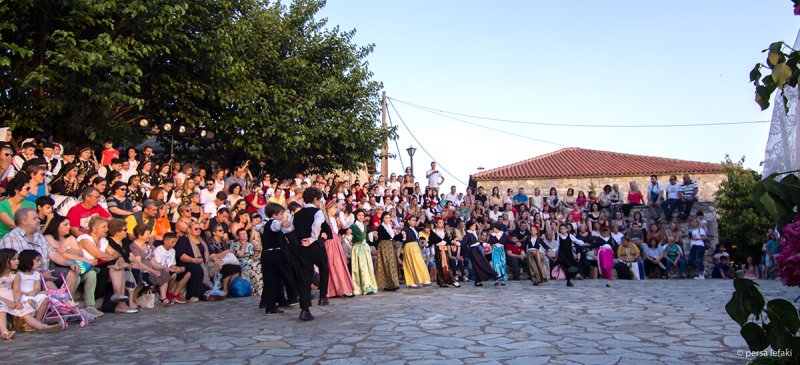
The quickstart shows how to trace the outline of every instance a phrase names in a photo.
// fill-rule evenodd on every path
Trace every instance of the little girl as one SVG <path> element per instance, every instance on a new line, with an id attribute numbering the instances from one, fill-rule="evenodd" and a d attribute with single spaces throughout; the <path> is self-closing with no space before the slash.
<path id="1" fill-rule="evenodd" d="M 428 269 L 431 280 L 435 280 L 436 274 L 436 265 L 434 259 L 434 248 L 430 246 L 428 240 L 421 237 L 420 242 L 422 245 L 422 253 L 423 259 Z"/>
<path id="2" fill-rule="evenodd" d="M 41 322 L 48 307 L 49 299 L 41 287 L 41 277 L 39 272 L 41 265 L 41 254 L 35 250 L 23 250 L 19 255 L 18 259 L 19 263 L 16 277 L 13 286 L 15 296 L 20 295 L 20 301 L 32 307 L 35 311 L 34 317 Z"/>
<path id="3" fill-rule="evenodd" d="M 26 303 L 22 302 L 18 296 L 14 294 L 13 283 L 17 277 L 13 272 L 19 267 L 19 261 L 15 249 L 0 249 L 0 338 L 6 340 L 10 340 L 16 332 L 8 331 L 7 326 L 6 314 L 21 318 L 31 327 L 42 333 L 51 333 L 60 332 L 61 327 L 56 325 L 49 326 L 44 324 L 31 316 L 34 311 L 32 307 Z"/>
<path id="4" fill-rule="evenodd" d="M 753 263 L 753 257 L 749 255 L 746 259 L 746 263 L 743 267 L 743 274 L 744 278 L 751 279 L 758 279 L 758 273 L 756 269 L 756 267 Z"/>

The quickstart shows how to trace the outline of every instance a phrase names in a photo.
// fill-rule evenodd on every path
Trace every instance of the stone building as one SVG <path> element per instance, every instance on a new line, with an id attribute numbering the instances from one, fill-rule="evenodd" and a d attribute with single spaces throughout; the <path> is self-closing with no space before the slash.
<path id="1" fill-rule="evenodd" d="M 719 186 L 727 177 L 721 165 L 714 163 L 689 161 L 570 147 L 522 161 L 477 173 L 471 176 L 471 185 L 483 186 L 488 195 L 494 186 L 498 186 L 503 196 L 508 188 L 512 188 L 516 194 L 518 188 L 523 187 L 529 196 L 533 194 L 534 188 L 540 188 L 543 195 L 547 195 L 550 187 L 556 187 L 560 196 L 565 195 L 567 188 L 573 188 L 576 192 L 583 190 L 586 194 L 593 189 L 599 194 L 604 185 L 618 184 L 625 197 L 631 181 L 636 181 L 642 193 L 646 195 L 646 188 L 650 180 L 650 175 L 658 175 L 660 183 L 668 184 L 669 175 L 678 175 L 678 183 L 682 182 L 682 175 L 688 173 L 699 185 L 699 201 L 712 201 Z"/>

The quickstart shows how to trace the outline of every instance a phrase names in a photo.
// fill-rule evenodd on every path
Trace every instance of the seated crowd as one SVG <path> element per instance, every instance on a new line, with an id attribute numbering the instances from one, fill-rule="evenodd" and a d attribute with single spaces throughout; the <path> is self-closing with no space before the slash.
<path id="1" fill-rule="evenodd" d="M 402 175 L 370 176 L 365 183 L 342 181 L 339 176 L 310 178 L 298 173 L 294 179 L 274 179 L 265 172 L 254 178 L 247 162 L 231 169 L 159 160 L 150 147 L 120 151 L 107 141 L 98 161 L 92 148 L 73 149 L 28 138 L 16 153 L 9 143 L 0 145 L 0 296 L 0 311 L 20 320 L 18 329 L 53 332 L 60 328 L 42 322 L 48 304 L 44 286 L 55 288 L 64 285 L 81 300 L 82 314 L 90 320 L 106 313 L 138 313 L 145 307 L 219 299 L 228 294 L 232 281 L 243 277 L 249 283 L 269 315 L 282 312 L 275 305 L 290 306 L 297 302 L 297 273 L 288 254 L 266 259 L 284 244 L 261 250 L 274 239 L 283 240 L 282 231 L 291 232 L 292 216 L 315 201 L 324 214 L 324 257 L 315 262 L 314 285 L 320 289 L 320 304 L 327 305 L 327 297 L 345 297 L 399 289 L 401 281 L 410 288 L 428 286 L 434 281 L 441 287 L 460 287 L 460 282 L 503 284 L 526 276 L 535 286 L 555 278 L 565 278 L 571 287 L 571 278 L 617 278 L 675 277 L 705 278 L 703 258 L 710 245 L 702 212 L 692 215 L 692 204 L 697 201 L 698 185 L 685 174 L 680 185 L 674 175 L 666 186 L 654 176 L 644 195 L 632 181 L 626 196 L 616 186 L 605 185 L 599 193 L 567 190 L 562 197 L 554 186 L 543 196 L 538 188 L 528 197 L 522 188 L 502 195 L 496 186 L 487 195 L 483 187 L 460 194 L 454 185 L 447 194 L 438 191 L 444 179 L 432 162 L 424 191 L 408 169 Z M 721 251 L 711 276 L 730 276 L 726 255 Z M 4 339 L 13 337 L 4 314 L 0 328 Z M 673 216 L 680 220 L 691 219 L 691 229 L 683 232 Z M 288 279 L 278 284 L 266 281 L 274 275 Z"/>

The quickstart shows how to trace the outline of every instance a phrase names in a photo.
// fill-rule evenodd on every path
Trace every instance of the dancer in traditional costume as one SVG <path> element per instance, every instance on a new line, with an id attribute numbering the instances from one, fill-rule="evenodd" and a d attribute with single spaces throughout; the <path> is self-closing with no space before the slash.
<path id="1" fill-rule="evenodd" d="M 367 243 L 367 228 L 365 224 L 366 216 L 366 212 L 362 209 L 355 211 L 356 220 L 351 227 L 352 235 L 352 244 L 351 273 L 354 286 L 354 295 L 372 294 L 377 293 L 378 287 L 374 271 L 370 247 Z"/>

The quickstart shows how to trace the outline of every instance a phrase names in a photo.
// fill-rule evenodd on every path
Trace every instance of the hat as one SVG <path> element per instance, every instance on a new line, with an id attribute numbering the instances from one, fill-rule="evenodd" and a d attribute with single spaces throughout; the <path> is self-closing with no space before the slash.
<path id="1" fill-rule="evenodd" d="M 47 163 L 44 159 L 40 158 L 36 157 L 38 158 L 33 158 L 23 163 L 20 170 L 23 171 L 27 170 L 30 166 L 38 166 L 42 165 L 46 166 L 48 164 Z"/>
<path id="2" fill-rule="evenodd" d="M 42 145 L 42 148 L 51 148 L 51 149 L 55 147 L 55 144 L 53 143 L 47 142 Z"/>
<path id="3" fill-rule="evenodd" d="M 111 160 L 111 164 L 122 164 L 123 162 L 124 161 L 120 158 L 114 158 Z"/>
<path id="4" fill-rule="evenodd" d="M 73 155 L 73 156 L 78 154 L 78 150 L 76 148 L 72 147 L 68 147 L 64 149 L 63 154 L 64 156 Z"/>
<path id="5" fill-rule="evenodd" d="M 24 142 L 26 143 L 22 143 L 21 147 L 22 149 L 29 148 L 35 148 L 35 144 L 32 142 Z"/>
<path id="6" fill-rule="evenodd" d="M 87 150 L 91 151 L 92 150 L 91 147 L 87 146 L 85 146 L 81 148 L 79 152 L 81 153 Z"/>

